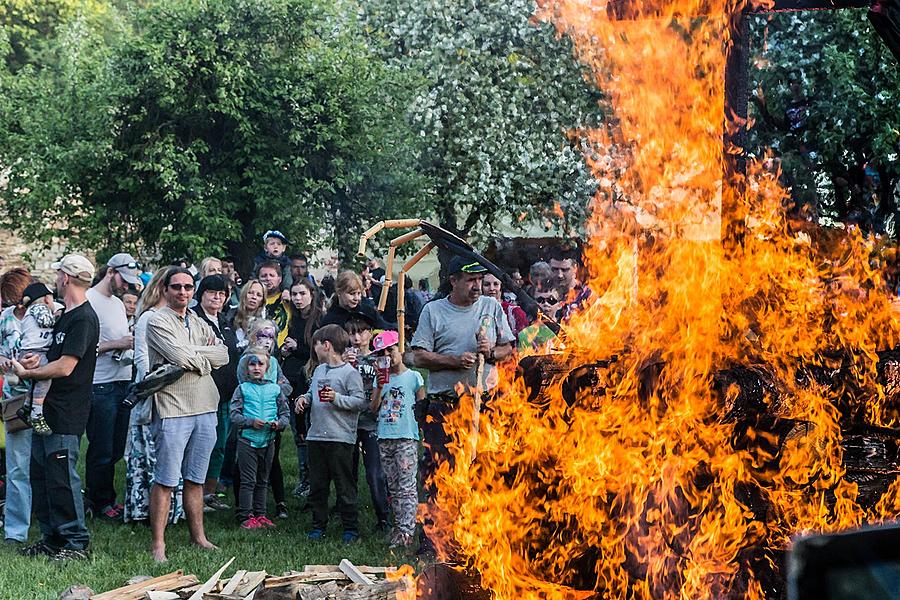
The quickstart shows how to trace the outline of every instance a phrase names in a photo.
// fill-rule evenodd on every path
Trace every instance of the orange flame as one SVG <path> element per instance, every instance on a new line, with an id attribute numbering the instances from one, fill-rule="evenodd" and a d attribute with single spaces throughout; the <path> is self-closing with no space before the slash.
<path id="1" fill-rule="evenodd" d="M 859 503 L 857 486 L 844 476 L 841 424 L 849 417 L 878 426 L 898 426 L 897 414 L 876 378 L 876 350 L 895 347 L 900 329 L 875 260 L 876 244 L 852 229 L 835 236 L 797 227 L 784 216 L 789 199 L 771 169 L 751 163 L 746 178 L 723 179 L 724 68 L 729 36 L 727 12 L 738 9 L 720 0 L 634 0 L 626 11 L 601 0 L 547 0 L 537 14 L 574 39 L 577 56 L 588 65 L 615 107 L 615 123 L 604 129 L 582 132 L 594 150 L 587 160 L 601 184 L 593 202 L 587 258 L 594 301 L 566 325 L 556 364 L 574 366 L 602 361 L 597 382 L 580 390 L 570 407 L 558 382 L 530 403 L 523 381 L 506 372 L 490 412 L 482 418 L 477 461 L 466 460 L 472 404 L 462 406 L 450 428 L 456 435 L 456 467 L 442 466 L 436 477 L 439 492 L 433 534 L 478 572 L 497 599 L 606 597 L 613 598 L 763 598 L 769 590 L 765 573 L 778 572 L 779 554 L 796 532 L 834 530 L 894 515 L 900 505 L 900 483 L 895 483 L 871 509 Z M 771 383 L 762 412 L 778 418 L 784 432 L 729 418 L 741 391 L 732 385 L 716 392 L 716 372 L 737 365 L 767 373 Z M 801 373 L 832 368 L 837 355 L 849 374 L 843 387 L 828 387 Z M 722 241 L 723 221 L 740 218 L 744 224 L 742 239 Z"/>

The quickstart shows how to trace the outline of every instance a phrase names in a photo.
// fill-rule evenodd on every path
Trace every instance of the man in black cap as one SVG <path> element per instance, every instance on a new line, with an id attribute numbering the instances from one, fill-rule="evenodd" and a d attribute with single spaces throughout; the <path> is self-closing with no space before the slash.
<path id="1" fill-rule="evenodd" d="M 447 297 L 427 303 L 421 313 L 415 334 L 410 344 L 414 352 L 415 366 L 429 370 L 425 405 L 418 408 L 426 449 L 422 459 L 421 471 L 432 503 L 436 492 L 431 480 L 441 462 L 453 460 L 447 448 L 451 437 L 443 430 L 446 417 L 455 409 L 460 399 L 455 389 L 459 383 L 470 390 L 488 391 L 496 386 L 498 378 L 495 364 L 511 355 L 514 338 L 501 305 L 496 299 L 481 295 L 482 278 L 487 271 L 481 264 L 455 256 L 449 264 L 449 280 L 451 291 Z M 419 553 L 433 552 L 433 546 L 423 534 Z M 476 377 L 479 353 L 484 357 L 483 379 L 479 382 Z"/>

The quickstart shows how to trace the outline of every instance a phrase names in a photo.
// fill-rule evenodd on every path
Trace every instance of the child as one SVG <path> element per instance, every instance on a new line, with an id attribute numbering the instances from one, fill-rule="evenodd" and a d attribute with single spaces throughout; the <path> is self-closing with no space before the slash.
<path id="1" fill-rule="evenodd" d="M 48 364 L 46 355 L 52 340 L 55 319 L 54 315 L 55 305 L 50 290 L 42 283 L 31 283 L 24 291 L 21 304 L 26 310 L 21 326 L 21 335 L 18 345 L 18 355 L 32 353 L 40 356 L 40 365 Z M 30 399 L 23 405 L 21 418 L 32 426 L 35 434 L 45 436 L 52 432 L 43 415 L 43 404 L 52 380 L 48 379 L 32 381 Z"/>
<path id="2" fill-rule="evenodd" d="M 290 290 L 292 282 L 291 268 L 291 263 L 285 253 L 287 247 L 289 243 L 285 235 L 281 232 L 277 230 L 269 230 L 263 236 L 264 248 L 254 259 L 253 272 L 253 278 L 257 277 L 260 266 L 267 261 L 273 261 L 278 262 L 281 266 L 282 278 L 282 290 Z"/>
<path id="3" fill-rule="evenodd" d="M 418 372 L 408 369 L 403 363 L 398 344 L 399 336 L 397 332 L 388 330 L 381 333 L 374 340 L 375 355 L 379 357 L 388 357 L 390 361 L 389 373 L 384 369 L 379 369 L 376 391 L 372 401 L 371 409 L 379 412 L 377 431 L 382 465 L 386 476 L 389 496 L 394 514 L 395 523 L 390 540 L 391 547 L 408 547 L 412 545 L 415 528 L 418 499 L 417 490 L 417 469 L 419 432 L 414 413 L 415 403 L 424 401 L 425 391 L 423 378 Z"/>
<path id="4" fill-rule="evenodd" d="M 310 425 L 307 436 L 310 482 L 309 504 L 312 510 L 312 528 L 308 535 L 310 541 L 323 539 L 328 519 L 328 501 L 330 486 L 334 482 L 337 494 L 337 504 L 343 524 L 343 541 L 348 544 L 359 539 L 358 527 L 356 474 L 352 470 L 352 456 L 355 443 L 359 412 L 367 408 L 370 402 L 364 396 L 362 379 L 356 369 L 341 358 L 349 340 L 348 333 L 341 327 L 333 323 L 318 329 L 313 336 L 313 349 L 320 363 L 313 374 L 309 392 L 299 398 L 295 407 L 298 413 L 308 406 L 310 410 Z"/>
<path id="5" fill-rule="evenodd" d="M 388 526 L 389 512 L 386 482 L 380 459 L 378 440 L 375 434 L 378 414 L 367 409 L 359 414 L 357 430 L 357 439 L 353 457 L 353 473 L 358 473 L 359 456 L 361 448 L 365 468 L 366 478 L 377 519 L 377 528 L 381 531 L 386 531 Z M 363 381 L 364 394 L 367 399 L 372 397 L 376 381 L 376 371 L 374 365 L 374 357 L 371 353 L 371 342 L 373 337 L 372 324 L 363 314 L 353 314 L 347 321 L 344 326 L 349 335 L 350 347 L 344 352 L 343 359 L 356 367 Z"/>
<path id="6" fill-rule="evenodd" d="M 267 376 L 269 372 L 270 358 L 265 348 L 254 347 L 245 352 L 248 379 L 236 388 L 231 400 L 230 415 L 231 424 L 237 428 L 237 440 L 236 453 L 241 482 L 238 503 L 241 528 L 254 529 L 276 526 L 266 515 L 266 499 L 269 474 L 274 456 L 276 432 L 282 431 L 288 424 L 288 414 L 287 399 L 280 386 Z"/>

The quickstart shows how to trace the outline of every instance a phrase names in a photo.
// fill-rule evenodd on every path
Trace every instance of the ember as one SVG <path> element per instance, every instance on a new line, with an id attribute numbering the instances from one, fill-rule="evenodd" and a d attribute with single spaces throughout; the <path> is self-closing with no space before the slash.
<path id="1" fill-rule="evenodd" d="M 496 598 L 763 598 L 783 595 L 782 556 L 794 533 L 837 530 L 894 516 L 900 503 L 897 446 L 897 357 L 877 353 L 897 346 L 898 324 L 868 241 L 852 229 L 831 245 L 793 227 L 785 218 L 788 195 L 761 165 L 748 164 L 748 174 L 723 177 L 722 127 L 725 117 L 722 87 L 729 36 L 725 2 L 674 0 L 653 3 L 653 19 L 613 21 L 604 1 L 556 0 L 541 3 L 541 15 L 575 40 L 578 56 L 593 68 L 598 84 L 609 92 L 617 122 L 608 129 L 581 132 L 595 150 L 588 160 L 601 183 L 590 220 L 589 282 L 595 301 L 564 328 L 565 345 L 553 359 L 534 359 L 526 380 L 509 373 L 482 426 L 475 463 L 467 461 L 468 438 L 459 438 L 457 467 L 438 472 L 439 504 L 435 533 L 447 532 L 444 549 L 478 572 Z M 742 236 L 720 240 L 720 231 L 736 231 L 721 215 L 740 218 Z M 464 413 L 457 431 L 467 432 Z"/>

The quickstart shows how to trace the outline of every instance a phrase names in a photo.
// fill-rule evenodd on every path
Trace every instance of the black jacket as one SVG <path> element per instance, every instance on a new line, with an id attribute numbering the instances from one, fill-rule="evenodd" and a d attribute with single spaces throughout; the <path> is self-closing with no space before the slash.
<path id="1" fill-rule="evenodd" d="M 223 341 L 228 349 L 229 361 L 226 365 L 212 370 L 211 375 L 219 392 L 220 402 L 229 402 L 238 384 L 237 375 L 237 368 L 241 353 L 238 349 L 236 334 L 223 313 L 220 312 L 215 323 L 210 320 L 198 303 L 191 309 L 205 322 L 213 329 L 219 339 Z"/>
<path id="2" fill-rule="evenodd" d="M 397 326 L 386 321 L 371 302 L 367 299 L 363 299 L 359 305 L 352 311 L 341 307 L 338 302 L 334 302 L 323 317 L 320 326 L 335 324 L 344 327 L 347 321 L 354 315 L 360 315 L 372 323 L 373 328 L 378 329 L 393 329 Z"/>

